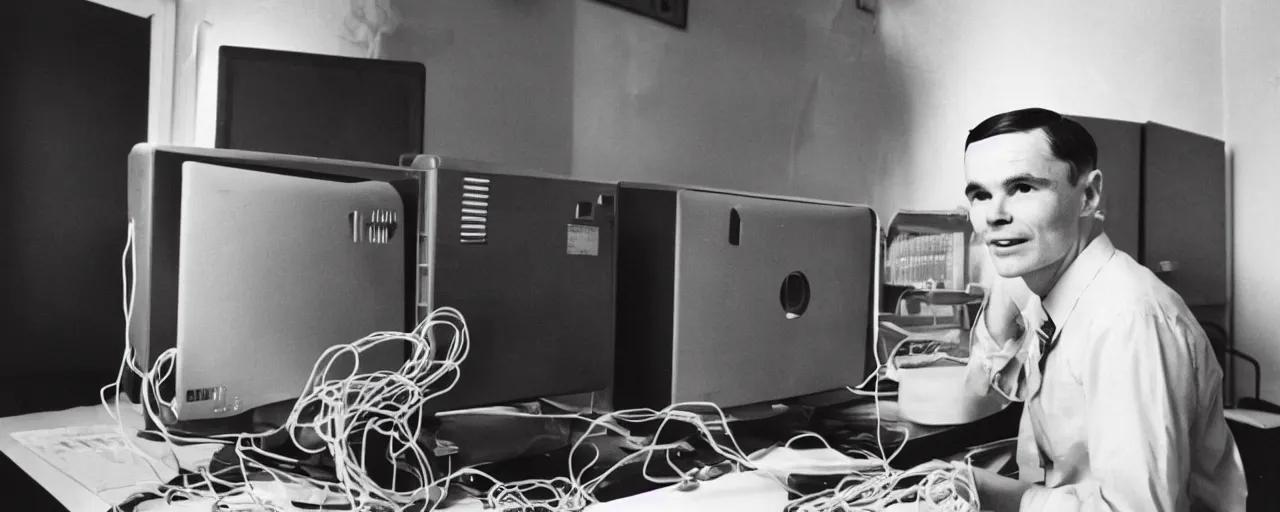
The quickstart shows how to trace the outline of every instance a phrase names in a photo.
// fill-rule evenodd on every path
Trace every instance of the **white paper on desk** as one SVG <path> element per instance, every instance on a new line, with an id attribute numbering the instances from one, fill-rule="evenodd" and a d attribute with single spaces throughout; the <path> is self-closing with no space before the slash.
<path id="1" fill-rule="evenodd" d="M 1276 414 L 1268 412 L 1262 411 L 1242 409 L 1227 409 L 1223 411 L 1226 419 L 1253 426 L 1262 429 L 1268 429 L 1280 427 L 1280 414 Z"/>
<path id="2" fill-rule="evenodd" d="M 757 470 L 783 478 L 795 473 L 828 475 L 829 474 L 847 474 L 857 470 L 867 470 L 883 467 L 883 462 L 877 459 L 856 459 L 833 449 L 824 448 L 803 450 L 781 447 L 760 450 L 749 457 Z"/>
<path id="3" fill-rule="evenodd" d="M 90 491 L 109 502 L 115 503 L 137 491 L 154 488 L 155 484 L 168 481 L 177 476 L 177 469 L 138 454 L 114 425 L 95 425 L 80 427 L 71 427 L 11 433 L 14 439 L 57 469 Z"/>
<path id="4" fill-rule="evenodd" d="M 208 512 L 212 510 L 230 510 L 261 511 L 275 510 L 288 511 L 299 511 L 303 509 L 294 505 L 295 502 L 317 505 L 340 510 L 347 502 L 346 496 L 331 494 L 307 484 L 287 484 L 281 481 L 257 480 L 249 493 L 230 496 L 218 501 L 207 498 L 200 498 L 176 501 L 167 505 L 163 499 L 149 500 L 138 505 L 137 512 L 161 511 L 166 512 Z M 215 508 L 215 503 L 222 508 Z"/>
<path id="5" fill-rule="evenodd" d="M 671 512 L 719 510 L 775 512 L 783 509 L 788 501 L 785 488 L 771 477 L 754 472 L 732 473 L 701 483 L 697 489 L 690 491 L 681 491 L 672 486 L 613 501 L 588 506 L 585 512 L 635 512 L 666 511 Z"/>

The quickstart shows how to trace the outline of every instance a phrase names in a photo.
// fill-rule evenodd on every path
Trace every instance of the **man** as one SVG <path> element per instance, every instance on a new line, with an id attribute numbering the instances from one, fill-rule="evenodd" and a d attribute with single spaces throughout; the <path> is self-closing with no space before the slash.
<path id="1" fill-rule="evenodd" d="M 1024 404 L 1018 447 L 1021 482 L 975 468 L 975 478 L 985 511 L 1245 511 L 1246 486 L 1239 454 L 1223 415 L 1222 372 L 1202 329 L 1179 296 L 1129 255 L 1116 250 L 1103 231 L 1100 206 L 1104 179 L 1095 167 L 1097 151 L 1093 138 L 1077 123 L 1045 109 L 1027 109 L 996 115 L 978 124 L 967 136 L 964 164 L 971 220 L 977 238 L 986 244 L 998 278 L 974 326 L 969 388 L 983 395 L 991 390 Z"/>

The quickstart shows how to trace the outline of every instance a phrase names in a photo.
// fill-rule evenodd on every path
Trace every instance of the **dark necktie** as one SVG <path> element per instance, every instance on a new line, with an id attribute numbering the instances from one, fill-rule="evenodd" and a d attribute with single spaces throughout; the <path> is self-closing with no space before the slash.
<path id="1" fill-rule="evenodd" d="M 1046 319 L 1037 332 L 1039 338 L 1040 356 L 1038 365 L 1042 379 L 1045 372 L 1047 358 L 1056 345 L 1056 341 L 1054 337 L 1056 326 L 1046 312 Z"/>

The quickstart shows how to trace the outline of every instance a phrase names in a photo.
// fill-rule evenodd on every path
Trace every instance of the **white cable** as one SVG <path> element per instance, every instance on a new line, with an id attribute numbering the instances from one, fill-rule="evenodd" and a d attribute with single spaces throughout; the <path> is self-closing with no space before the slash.
<path id="1" fill-rule="evenodd" d="M 661 410 L 643 409 L 615 411 L 592 419 L 576 414 L 544 415 L 501 410 L 470 411 L 465 413 L 524 417 L 581 419 L 590 422 L 587 431 L 575 441 L 570 451 L 569 477 L 501 483 L 476 467 L 448 470 L 437 479 L 427 454 L 419 444 L 424 404 L 449 391 L 458 383 L 461 367 L 471 348 L 464 316 L 453 308 L 438 308 L 409 333 L 381 332 L 326 350 L 317 361 L 285 424 L 265 433 L 200 436 L 170 432 L 158 411 L 160 406 L 174 411 L 175 403 L 160 396 L 160 385 L 172 375 L 177 352 L 172 348 L 160 354 L 145 373 L 135 366 L 128 335 L 136 285 L 125 279 L 126 347 L 116 382 L 103 388 L 104 405 L 124 434 L 118 399 L 113 410 L 104 399 L 109 389 L 119 390 L 126 369 L 139 376 L 143 411 L 168 443 L 233 443 L 239 464 L 212 474 L 206 466 L 196 470 L 205 483 L 192 487 L 160 486 L 163 498 L 210 499 L 219 505 L 230 499 L 247 497 L 257 509 L 277 510 L 279 506 L 264 501 L 250 476 L 251 472 L 265 473 L 278 483 L 303 483 L 344 499 L 344 506 L 353 510 L 384 509 L 402 511 L 420 503 L 419 510 L 434 510 L 439 504 L 431 491 L 446 492 L 451 482 L 466 475 L 485 478 L 495 483 L 482 498 L 487 507 L 502 510 L 534 508 L 557 511 L 577 511 L 598 501 L 592 493 L 612 472 L 643 457 L 641 475 L 655 483 L 681 483 L 697 478 L 697 471 L 681 472 L 670 459 L 670 451 L 688 447 L 687 442 L 652 443 L 628 455 L 593 478 L 584 481 L 584 474 L 600 460 L 598 448 L 584 468 L 575 468 L 576 455 L 587 439 L 608 431 L 624 435 L 629 433 L 616 422 L 660 422 L 652 439 L 657 440 L 671 422 L 690 424 L 714 451 L 743 470 L 756 470 L 754 462 L 739 446 L 723 410 L 713 403 L 697 402 L 675 404 Z M 903 472 L 888 466 L 905 444 L 908 432 L 894 454 L 885 457 L 879 403 L 880 359 L 877 351 L 876 393 L 878 458 L 864 453 L 867 459 L 884 463 L 878 475 L 854 473 L 832 491 L 795 500 L 799 511 L 870 510 L 863 505 L 891 503 L 912 496 L 948 512 L 977 511 L 976 502 L 958 499 L 962 491 L 972 491 L 972 472 L 964 473 L 957 467 L 923 467 Z M 299 462 L 267 452 L 259 445 L 264 438 L 284 431 L 302 451 L 313 454 L 326 453 L 333 458 L 337 485 L 273 468 L 266 460 L 294 464 Z M 359 372 L 360 355 L 380 344 L 409 342 L 411 355 L 397 371 Z M 401 462 L 420 483 L 411 491 L 396 491 L 396 471 L 389 489 L 370 478 L 365 463 L 373 455 Z M 660 478 L 649 475 L 649 467 L 656 452 L 662 452 L 663 460 L 679 476 Z M 370 434 L 387 438 L 387 454 L 366 453 Z M 340 357 L 351 357 L 353 370 L 342 376 L 329 375 Z M 924 481 L 910 489 L 893 491 L 893 484 L 907 477 L 924 475 Z M 436 328 L 450 333 L 444 350 L 431 340 Z M 134 224 L 131 220 L 121 272 L 135 241 Z M 785 442 L 785 448 L 801 438 L 815 437 L 831 448 L 817 433 L 802 433 Z M 304 432 L 315 436 L 319 446 L 309 446 L 300 437 Z M 552 499 L 530 499 L 526 492 L 548 492 Z M 730 443 L 726 446 L 716 441 L 714 431 L 722 432 Z M 238 471 L 239 482 L 223 477 Z M 692 411 L 701 409 L 714 412 L 705 416 Z M 145 455 L 125 434 L 134 450 Z M 229 489 L 218 493 L 215 484 Z M 136 281 L 136 257 L 132 275 Z M 976 500 L 975 491 L 966 494 Z"/>

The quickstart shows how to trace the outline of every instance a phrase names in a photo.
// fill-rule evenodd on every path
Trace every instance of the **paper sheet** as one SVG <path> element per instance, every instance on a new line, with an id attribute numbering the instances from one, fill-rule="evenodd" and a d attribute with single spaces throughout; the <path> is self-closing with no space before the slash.
<path id="1" fill-rule="evenodd" d="M 845 474 L 860 470 L 864 471 L 882 468 L 883 462 L 873 459 L 856 459 L 832 449 L 805 449 L 801 450 L 782 447 L 762 449 L 749 456 L 758 471 L 775 475 L 781 480 L 794 473 L 817 474 Z"/>
<path id="2" fill-rule="evenodd" d="M 1280 427 L 1280 414 L 1276 414 L 1262 411 L 1243 409 L 1225 409 L 1224 416 L 1229 420 L 1250 425 L 1262 429 L 1268 429 Z"/>
<path id="3" fill-rule="evenodd" d="M 84 487 L 110 503 L 119 503 L 135 492 L 154 487 L 158 482 L 165 482 L 177 476 L 177 468 L 160 462 L 157 458 L 145 457 L 130 447 L 127 441 L 114 425 L 81 426 L 11 433 L 14 439 L 57 469 Z"/>

